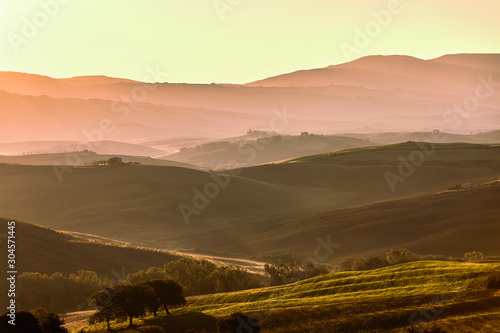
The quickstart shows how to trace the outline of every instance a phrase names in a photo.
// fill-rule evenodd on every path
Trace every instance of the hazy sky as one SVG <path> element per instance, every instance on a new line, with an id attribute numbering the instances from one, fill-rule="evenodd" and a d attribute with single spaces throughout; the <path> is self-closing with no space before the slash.
<path id="1" fill-rule="evenodd" d="M 208 83 L 212 82 L 243 83 L 296 70 L 328 66 L 372 54 L 405 54 L 427 59 L 450 53 L 500 53 L 498 34 L 500 30 L 500 1 L 496 0 L 368 0 L 103 0 L 0 0 L 0 70 L 35 73 L 57 77 L 98 74 L 142 80 L 147 74 L 147 68 L 158 68 L 168 73 L 167 82 Z M 381 13 L 377 21 L 373 13 Z"/>

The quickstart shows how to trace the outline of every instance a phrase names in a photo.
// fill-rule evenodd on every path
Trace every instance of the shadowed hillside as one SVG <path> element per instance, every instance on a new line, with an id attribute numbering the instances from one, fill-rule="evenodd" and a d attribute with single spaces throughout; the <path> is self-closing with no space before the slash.
<path id="1" fill-rule="evenodd" d="M 215 181 L 209 173 L 183 168 L 140 165 L 126 165 L 118 167 L 98 168 L 68 168 L 60 183 L 51 166 L 27 166 L 2 164 L 0 168 L 0 177 L 3 181 L 1 211 L 8 216 L 15 216 L 54 228 L 96 234 L 118 239 L 123 239 L 161 247 L 165 244 L 176 240 L 179 235 L 188 234 L 195 234 L 201 231 L 224 228 L 227 224 L 246 223 L 250 221 L 272 219 L 283 215 L 288 216 L 304 210 L 300 205 L 307 202 L 312 206 L 320 198 L 320 194 L 313 190 L 304 192 L 299 189 L 290 189 L 238 177 L 231 178 L 229 185 L 198 214 L 194 214 L 188 226 L 179 211 L 179 205 L 183 203 L 192 207 L 196 189 L 203 191 L 205 184 Z M 289 209 L 292 202 L 296 209 Z"/>
<path id="2" fill-rule="evenodd" d="M 295 158 L 272 164 L 244 168 L 240 176 L 261 181 L 283 185 L 334 189 L 347 195 L 354 195 L 352 205 L 389 199 L 421 193 L 437 192 L 446 189 L 455 182 L 479 182 L 485 179 L 494 178 L 500 173 L 500 146 L 481 144 L 441 144 L 409 142 L 392 145 L 375 146 L 346 149 L 338 151 Z M 401 178 L 393 184 L 393 192 L 387 180 L 386 172 Z"/>
<path id="3" fill-rule="evenodd" d="M 315 249 L 320 245 L 317 238 L 340 245 L 335 247 L 324 262 L 333 264 L 348 258 L 357 258 L 363 256 L 384 256 L 385 252 L 392 248 L 409 248 L 419 253 L 441 254 L 447 256 L 462 257 L 464 253 L 476 250 L 492 255 L 500 253 L 500 248 L 497 237 L 500 233 L 500 205 L 500 185 L 469 190 L 451 191 L 408 199 L 393 200 L 355 208 L 340 210 L 293 219 L 286 219 L 265 227 L 260 235 L 253 233 L 253 228 L 244 228 L 239 231 L 246 235 L 243 241 L 249 244 L 248 248 L 255 249 L 254 255 L 261 254 L 276 255 L 282 252 L 294 252 L 303 257 L 313 257 Z M 214 236 L 207 234 L 198 242 L 198 246 L 226 250 L 233 248 L 240 239 L 219 244 L 212 240 Z"/>
<path id="4" fill-rule="evenodd" d="M 161 267 L 168 262 L 182 258 L 178 253 L 162 250 L 156 250 L 145 248 L 135 247 L 125 243 L 103 238 L 99 238 L 81 235 L 76 235 L 51 229 L 26 222 L 4 218 L 0 218 L 3 234 L 6 230 L 7 221 L 16 221 L 16 246 L 17 266 L 18 272 L 38 272 L 51 275 L 56 272 L 67 273 L 73 273 L 79 270 L 88 270 L 95 271 L 98 275 L 111 277 L 113 269 L 120 273 L 124 269 L 127 274 L 133 272 L 155 266 Z M 1 239 L 1 243 L 5 245 L 5 239 Z M 2 253 L 5 252 L 2 245 Z"/>
<path id="5" fill-rule="evenodd" d="M 94 234 L 132 242 L 136 244 L 161 248 L 173 242 L 178 242 L 179 246 L 197 252 L 207 249 L 231 256 L 238 254 L 253 255 L 269 252 L 297 251 L 304 254 L 313 250 L 316 237 L 324 234 L 326 230 L 313 230 L 314 218 L 303 222 L 308 238 L 302 238 L 300 243 L 286 239 L 298 231 L 291 228 L 288 221 L 334 210 L 356 207 L 380 201 L 391 200 L 442 191 L 458 183 L 475 183 L 498 178 L 500 174 L 498 146 L 474 144 L 438 144 L 431 155 L 402 182 L 397 183 L 393 192 L 384 177 L 386 171 L 398 175 L 399 156 L 407 157 L 421 146 L 420 142 L 393 145 L 355 148 L 318 155 L 312 155 L 277 163 L 242 169 L 238 176 L 229 177 L 224 173 L 215 174 L 182 168 L 139 165 L 129 165 L 107 168 L 76 168 L 64 175 L 62 183 L 58 181 L 51 166 L 0 165 L 0 176 L 2 180 L 0 208 L 5 216 L 15 216 L 53 228 Z M 372 251 L 395 245 L 411 243 L 403 233 L 402 240 L 396 239 L 357 252 Z M 357 215 L 358 210 L 341 212 L 357 223 L 366 224 L 371 215 Z M 486 199 L 497 197 L 495 190 L 477 189 L 485 194 L 484 209 L 493 213 Z M 476 223 L 475 216 L 483 211 L 472 207 L 463 217 L 471 223 Z M 430 210 L 429 220 L 440 221 L 437 207 L 435 216 Z M 453 196 L 460 193 L 450 194 L 449 205 L 453 207 Z M 458 218 L 455 212 L 449 211 L 452 221 Z M 186 207 L 190 208 L 189 219 L 186 224 Z M 428 235 L 434 230 L 424 230 L 418 231 Z M 490 227 L 481 224 L 482 233 Z M 434 198 L 421 199 L 432 204 Z M 208 197 L 202 194 L 208 187 Z M 392 219 L 401 218 L 387 214 Z"/>

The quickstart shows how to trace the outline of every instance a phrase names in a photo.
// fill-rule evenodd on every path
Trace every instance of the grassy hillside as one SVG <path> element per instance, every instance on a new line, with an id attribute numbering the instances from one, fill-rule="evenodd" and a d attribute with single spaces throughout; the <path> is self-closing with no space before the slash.
<path id="1" fill-rule="evenodd" d="M 351 206 L 390 199 L 422 193 L 437 192 L 448 188 L 448 184 L 474 182 L 497 177 L 500 173 L 500 145 L 474 144 L 434 144 L 410 142 L 397 144 L 354 148 L 320 154 L 305 156 L 287 160 L 277 163 L 246 168 L 242 171 L 241 176 L 261 181 L 290 186 L 312 187 L 330 189 L 343 193 L 343 198 L 349 198 Z M 385 172 L 404 177 L 402 181 L 396 183 L 392 192 L 386 179 Z M 418 164 L 409 171 L 400 172 L 400 165 L 407 162 L 412 158 Z M 348 207 L 348 204 L 336 205 L 336 199 L 331 197 L 331 209 Z M 414 156 L 424 156 L 422 160 Z"/>
<path id="2" fill-rule="evenodd" d="M 287 285 L 236 292 L 216 294 L 191 298 L 186 306 L 175 311 L 173 318 L 148 318 L 137 322 L 164 327 L 171 332 L 183 332 L 174 329 L 184 319 L 184 328 L 190 328 L 189 315 L 193 318 L 207 316 L 220 317 L 238 311 L 253 314 L 261 323 L 263 332 L 357 332 L 361 330 L 377 330 L 398 332 L 416 322 L 431 318 L 446 328 L 450 327 L 449 332 L 498 332 L 490 329 L 500 322 L 500 315 L 498 311 L 498 296 L 494 297 L 494 291 L 480 291 L 478 282 L 488 274 L 500 270 L 500 263 L 462 263 L 431 261 L 423 261 L 403 264 L 370 271 L 360 271 L 333 273 Z M 102 331 L 102 326 L 92 326 L 90 332 Z"/>
<path id="3" fill-rule="evenodd" d="M 76 231 L 104 236 L 162 248 L 173 242 L 179 242 L 179 237 L 186 235 L 195 235 L 204 231 L 222 229 L 227 226 L 259 219 L 273 218 L 298 214 L 313 208 L 302 207 L 300 203 L 309 203 L 313 206 L 320 195 L 313 190 L 303 192 L 299 189 L 290 189 L 238 177 L 231 178 L 229 185 L 216 197 L 209 202 L 208 206 L 197 215 L 192 215 L 190 224 L 185 223 L 178 206 L 183 203 L 192 206 L 196 188 L 203 192 L 205 184 L 215 181 L 208 173 L 184 168 L 137 165 L 127 165 L 109 168 L 76 168 L 63 175 L 63 181 L 59 182 L 51 166 L 25 166 L 0 164 L 0 177 L 2 181 L 0 209 L 5 216 L 14 216 L 60 230 Z M 217 237 L 225 237 L 223 229 Z M 292 202 L 296 209 L 289 209 Z"/>
<path id="4" fill-rule="evenodd" d="M 242 175 L 249 178 L 284 184 L 294 184 L 306 186 L 313 186 L 342 188 L 354 190 L 358 187 L 370 186 L 383 187 L 387 186 L 384 176 L 385 170 L 399 175 L 398 167 L 404 161 L 408 164 L 411 158 L 415 163 L 414 171 L 399 188 L 399 190 L 412 192 L 417 189 L 422 179 L 427 178 L 427 183 L 421 187 L 428 186 L 430 182 L 437 184 L 435 175 L 438 170 L 443 184 L 454 178 L 461 178 L 465 181 L 487 177 L 488 169 L 496 173 L 500 168 L 500 145 L 492 144 L 444 143 L 407 142 L 395 144 L 352 148 L 294 158 L 272 164 L 243 169 Z M 382 188 L 375 192 L 384 192 Z"/>
<path id="5" fill-rule="evenodd" d="M 38 272 L 50 275 L 55 272 L 68 273 L 73 273 L 79 270 L 91 270 L 97 272 L 101 276 L 110 276 L 113 269 L 120 272 L 123 268 L 128 273 L 155 266 L 160 267 L 166 263 L 183 257 L 177 253 L 163 250 L 156 250 L 132 246 L 109 239 L 76 235 L 51 229 L 15 219 L 16 223 L 16 244 L 17 267 L 19 272 Z M 1 233 L 7 233 L 7 222 L 13 220 L 0 217 Z M 2 253 L 6 252 L 3 245 Z"/>
<path id="6" fill-rule="evenodd" d="M 403 143 L 399 143 L 387 145 L 374 145 L 366 147 L 359 147 L 346 149 L 330 152 L 294 158 L 281 162 L 284 163 L 311 163 L 340 162 L 355 164 L 371 163 L 372 164 L 383 163 L 392 164 L 401 162 L 396 158 L 400 155 L 408 159 L 405 153 L 410 153 L 414 151 L 418 151 L 427 152 L 423 162 L 438 162 L 443 165 L 459 161 L 469 161 L 471 165 L 481 165 L 490 162 L 498 163 L 499 159 L 495 157 L 500 150 L 500 144 L 482 144 L 460 143 L 445 143 L 417 142 L 410 141 Z"/>
<path id="7" fill-rule="evenodd" d="M 1 195 L 0 209 L 4 216 L 13 216 L 57 229 L 94 234 L 132 242 L 137 245 L 163 248 L 174 242 L 179 246 L 198 252 L 209 249 L 231 257 L 236 254 L 253 255 L 264 252 L 296 251 L 304 254 L 314 250 L 317 237 L 325 232 L 337 235 L 338 222 L 328 229 L 328 220 L 321 217 L 322 227 L 314 227 L 314 215 L 388 200 L 392 200 L 439 192 L 456 183 L 476 182 L 499 178 L 500 147 L 493 145 L 441 144 L 404 182 L 396 184 L 396 190 L 392 192 L 384 177 L 386 170 L 398 174 L 398 156 L 407 156 L 417 149 L 415 142 L 389 146 L 356 148 L 324 154 L 308 156 L 279 163 L 246 168 L 237 176 L 231 177 L 228 185 L 210 198 L 205 208 L 190 216 L 190 223 L 186 224 L 179 208 L 180 203 L 194 207 L 193 200 L 196 194 L 215 182 L 208 172 L 180 168 L 140 165 L 129 165 L 113 168 L 77 168 L 64 175 L 63 181 L 59 182 L 52 168 L 47 166 L 0 165 Z M 478 219 L 482 211 L 497 214 L 493 204 L 488 204 L 497 197 L 497 192 L 479 189 L 486 200 L 478 204 L 482 210 L 463 204 L 464 209 L 471 208 L 460 215 L 453 210 L 454 204 L 465 202 L 458 193 L 445 196 L 447 206 L 441 210 L 432 203 L 437 198 L 423 197 L 422 202 L 433 207 L 429 211 L 417 212 L 408 209 L 414 201 L 404 201 L 360 210 L 342 211 L 338 213 L 344 220 L 361 225 L 371 223 L 372 214 L 383 217 L 385 226 L 394 225 L 406 215 L 438 222 L 444 217 L 453 225 L 461 219 L 478 225 L 482 233 L 490 229 L 488 219 Z M 426 245 L 406 239 L 392 239 L 375 247 L 380 251 L 389 246 L 401 244 Z M 434 230 L 417 223 L 421 236 L 432 234 Z M 290 243 L 302 231 L 304 237 Z M 390 214 L 391 209 L 401 211 L 400 215 Z M 456 237 L 467 234 L 463 228 Z M 361 252 L 375 250 L 361 247 Z M 349 238 L 343 242 L 346 248 Z"/>
<path id="8" fill-rule="evenodd" d="M 332 242 L 340 244 L 323 262 L 334 264 L 344 259 L 365 256 L 384 256 L 385 252 L 394 247 L 405 247 L 419 253 L 430 253 L 448 256 L 462 257 L 465 252 L 476 250 L 492 255 L 500 252 L 497 236 L 500 232 L 500 205 L 500 186 L 489 186 L 469 190 L 457 191 L 447 191 L 437 194 L 420 196 L 413 198 L 393 200 L 359 207 L 332 211 L 297 218 L 285 219 L 268 224 L 259 223 L 257 233 L 254 226 L 239 226 L 227 232 L 236 236 L 238 231 L 246 236 L 220 243 L 213 233 L 207 233 L 197 238 L 199 247 L 230 251 L 238 244 L 247 244 L 247 251 L 255 255 L 278 255 L 282 252 L 294 252 L 303 257 L 313 256 L 319 244 L 316 238 L 321 237 L 325 242 L 329 236 Z M 190 243 L 194 243 L 196 237 L 186 238 Z M 321 256 L 327 253 L 321 249 Z"/>

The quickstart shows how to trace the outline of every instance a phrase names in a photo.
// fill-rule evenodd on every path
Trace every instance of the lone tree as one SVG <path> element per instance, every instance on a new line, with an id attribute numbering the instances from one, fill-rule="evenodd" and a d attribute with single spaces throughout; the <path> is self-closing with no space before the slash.
<path id="1" fill-rule="evenodd" d="M 186 301 L 184 297 L 184 293 L 182 287 L 176 282 L 172 280 L 162 280 L 159 279 L 146 282 L 144 284 L 151 287 L 154 291 L 159 302 L 164 308 L 166 312 L 170 315 L 168 308 L 168 306 L 178 306 L 186 304 Z M 154 311 L 152 311 L 156 317 L 156 311 L 158 308 Z"/>

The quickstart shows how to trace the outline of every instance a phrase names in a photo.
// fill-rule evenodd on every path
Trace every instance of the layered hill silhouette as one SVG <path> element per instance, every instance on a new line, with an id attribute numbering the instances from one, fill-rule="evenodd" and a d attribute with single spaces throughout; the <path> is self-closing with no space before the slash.
<path id="1" fill-rule="evenodd" d="M 251 128 L 263 130 L 267 128 L 285 134 L 297 134 L 304 131 L 323 134 L 355 132 L 370 133 L 380 131 L 431 131 L 435 129 L 464 133 L 496 130 L 499 119 L 499 94 L 493 94 L 482 100 L 467 117 L 455 110 L 455 105 L 463 104 L 467 97 L 474 97 L 479 85 L 483 94 L 493 91 L 498 84 L 500 54 L 456 54 L 430 60 L 423 60 L 405 56 L 376 56 L 366 57 L 344 64 L 286 74 L 245 85 L 146 83 L 103 77 L 80 77 L 68 79 L 56 79 L 38 75 L 8 72 L 0 72 L 0 103 L 2 104 L 0 142 L 16 142 L 32 140 L 85 140 L 83 132 L 98 129 L 102 119 L 109 119 L 114 127 L 101 140 L 123 141 L 128 143 L 154 141 L 185 136 L 221 138 L 234 136 Z M 291 115 L 287 122 L 280 123 L 275 120 L 277 111 Z"/>
<path id="2" fill-rule="evenodd" d="M 316 86 L 339 85 L 360 86 L 378 89 L 394 89 L 409 88 L 421 90 L 436 90 L 451 91 L 455 89 L 469 89 L 474 88 L 473 82 L 477 79 L 478 73 L 482 71 L 500 74 L 500 56 L 496 54 L 456 54 L 443 56 L 435 59 L 424 60 L 413 57 L 393 55 L 389 56 L 368 56 L 346 63 L 313 70 L 304 70 L 265 79 L 247 84 L 249 86 L 285 87 L 290 86 Z"/>
<path id="3" fill-rule="evenodd" d="M 466 143 L 500 143 L 500 131 L 494 131 L 470 135 L 453 134 L 437 132 L 390 132 L 361 134 L 357 133 L 348 133 L 341 136 L 327 135 L 317 135 L 305 132 L 298 136 L 254 131 L 249 131 L 247 135 L 219 140 L 207 140 L 198 144 L 194 144 L 190 141 L 186 141 L 188 146 L 181 147 L 177 152 L 158 157 L 164 159 L 187 163 L 208 168 L 219 169 L 234 167 L 235 163 L 239 166 L 250 166 L 274 162 L 299 156 L 322 153 L 349 148 L 367 146 L 378 144 L 392 144 L 410 141 L 427 142 L 434 142 L 438 138 L 441 143 L 461 142 Z M 153 147 L 157 146 L 169 149 L 167 145 L 163 146 L 159 143 L 145 143 Z"/>
<path id="4" fill-rule="evenodd" d="M 218 169 L 225 169 L 235 167 L 235 165 L 242 166 L 249 166 L 267 163 L 315 153 L 320 153 L 347 148 L 365 146 L 373 144 L 372 142 L 362 139 L 339 136 L 327 136 L 304 133 L 301 136 L 277 135 L 272 134 L 263 136 L 257 135 L 234 141 L 224 140 L 208 142 L 194 147 L 182 149 L 178 152 L 160 157 L 169 160 L 187 163 L 209 168 Z"/>
<path id="5" fill-rule="evenodd" d="M 181 254 L 147 248 L 174 249 L 187 253 L 257 260 L 273 259 L 286 252 L 296 252 L 301 258 L 313 256 L 315 249 L 327 239 L 339 245 L 323 262 L 333 264 L 349 257 L 380 255 L 392 247 L 406 247 L 415 252 L 460 256 L 471 250 L 497 255 L 499 186 L 480 186 L 500 178 L 500 95 L 496 93 L 500 80 L 500 54 L 457 54 L 426 60 L 405 56 L 371 56 L 323 68 L 297 71 L 241 85 L 209 84 L 148 83 L 96 75 L 59 79 L 35 74 L 0 72 L 0 215 L 34 223 L 19 222 L 18 231 L 24 237 L 19 249 L 19 258 L 25 258 L 23 270 L 73 272 L 81 268 L 104 272 L 113 264 L 135 270 L 161 265 Z M 88 163 L 120 156 L 124 165 L 92 166 Z M 82 150 L 75 161 L 73 150 Z"/>
<path id="6" fill-rule="evenodd" d="M 166 151 L 153 148 L 146 145 L 125 143 L 112 141 L 96 141 L 92 142 L 82 141 L 29 141 L 24 142 L 0 143 L 0 154 L 11 155 L 23 155 L 37 153 L 51 153 L 69 151 L 77 151 L 86 149 L 91 150 L 99 154 L 111 154 L 130 155 L 148 157 L 154 157 L 163 155 Z"/>
<path id="7" fill-rule="evenodd" d="M 267 131 L 250 130 L 244 135 L 222 139 L 196 138 L 177 138 L 131 144 L 122 142 L 108 141 L 36 141 L 5 143 L 0 143 L 0 163 L 13 163 L 35 165 L 52 165 L 53 163 L 67 165 L 78 165 L 75 161 L 74 153 L 66 153 L 77 151 L 81 165 L 100 159 L 107 159 L 113 156 L 122 157 L 125 162 L 137 162 L 149 165 L 179 166 L 190 168 L 196 166 L 204 168 L 217 169 L 231 168 L 237 165 L 241 167 L 269 163 L 300 156 L 321 153 L 348 148 L 367 146 L 378 144 L 391 144 L 409 141 L 432 142 L 439 138 L 439 142 L 446 143 L 460 142 L 465 143 L 500 143 L 500 130 L 468 135 L 434 132 L 402 132 L 362 133 L 348 133 L 341 135 L 320 135 L 304 132 L 299 135 L 285 135 Z M 98 154 L 81 153 L 81 149 L 89 149 Z"/>
<path id="8" fill-rule="evenodd" d="M 67 166 L 84 167 L 90 164 L 94 164 L 100 161 L 108 161 L 110 158 L 117 157 L 121 158 L 123 163 L 143 164 L 147 165 L 170 166 L 181 167 L 193 169 L 200 169 L 199 167 L 185 163 L 178 162 L 165 159 L 158 159 L 147 157 L 116 154 L 98 154 L 92 151 L 84 150 L 79 150 L 81 151 L 45 153 L 45 152 L 21 155 L 0 155 L 0 163 L 28 165 L 63 166 Z"/>
<path id="9" fill-rule="evenodd" d="M 432 142 L 435 140 L 435 132 L 387 132 L 383 133 L 368 133 L 364 134 L 354 133 L 350 133 L 342 134 L 345 136 L 363 139 L 379 144 L 391 144 L 409 141 Z M 471 143 L 496 143 L 500 142 L 500 130 L 468 135 L 444 133 L 440 134 L 441 138 L 440 142 L 452 143 L 454 142 Z"/>
<path id="10" fill-rule="evenodd" d="M 297 252 L 305 251 L 301 246 L 289 241 L 285 236 L 293 233 L 284 221 L 291 221 L 335 210 L 352 208 L 383 201 L 410 198 L 446 190 L 457 183 L 477 183 L 499 178 L 500 172 L 499 145 L 473 144 L 435 144 L 433 149 L 430 143 L 409 142 L 395 145 L 354 148 L 322 154 L 305 156 L 277 163 L 232 170 L 233 176 L 221 171 L 217 173 L 176 167 L 137 165 L 125 165 L 117 167 L 75 168 L 63 175 L 63 181 L 59 182 L 51 166 L 0 165 L 0 173 L 2 181 L 0 209 L 5 216 L 13 216 L 52 228 L 95 234 L 151 247 L 161 248 L 175 241 L 184 249 L 210 250 L 231 255 L 238 254 L 247 256 L 261 254 L 263 248 L 266 253 L 290 251 L 297 245 Z M 408 161 L 413 152 L 432 152 L 408 175 L 391 190 L 386 178 L 387 171 L 398 176 L 402 158 Z M 303 243 L 314 242 L 318 234 L 314 230 L 309 241 Z M 358 223 L 366 224 L 374 213 L 365 215 L 366 219 Z M 471 205 L 471 211 L 479 213 L 483 210 Z M 394 245 L 410 242 L 396 239 Z M 304 222 L 301 228 L 308 229 L 310 224 Z M 481 192 L 496 197 L 496 192 Z M 428 219 L 438 222 L 437 215 Z M 403 207 L 413 201 L 403 201 Z M 468 223 L 473 223 L 473 217 L 468 217 Z"/>

